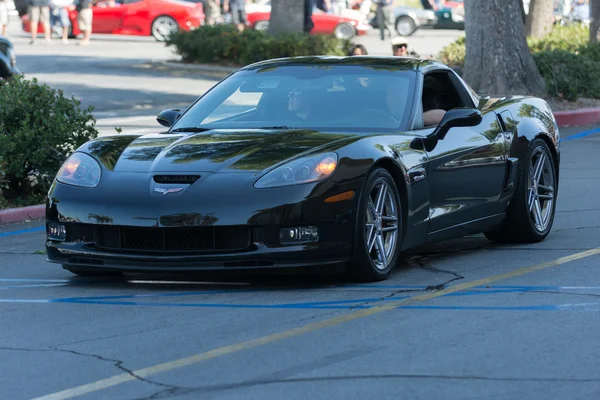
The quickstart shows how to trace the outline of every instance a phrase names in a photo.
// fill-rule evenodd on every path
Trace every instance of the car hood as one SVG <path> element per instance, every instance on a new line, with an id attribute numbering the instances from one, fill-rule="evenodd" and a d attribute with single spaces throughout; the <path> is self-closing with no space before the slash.
<path id="1" fill-rule="evenodd" d="M 326 133 L 310 130 L 284 130 L 280 131 L 270 130 L 212 130 L 207 132 L 174 134 L 153 134 L 141 136 L 128 135 L 98 138 L 79 149 L 94 156 L 109 169 L 120 172 L 258 172 L 286 160 L 303 154 L 324 151 L 334 151 L 355 141 L 361 139 L 362 135 L 347 133 Z"/>

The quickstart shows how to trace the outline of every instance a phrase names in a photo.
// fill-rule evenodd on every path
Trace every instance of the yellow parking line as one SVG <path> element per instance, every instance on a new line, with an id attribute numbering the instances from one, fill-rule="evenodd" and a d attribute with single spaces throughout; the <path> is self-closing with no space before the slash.
<path id="1" fill-rule="evenodd" d="M 421 302 L 453 293 L 538 271 L 595 255 L 600 253 L 600 247 L 560 258 L 554 260 L 515 270 L 510 272 L 460 284 L 435 292 L 425 293 L 401 300 L 392 301 L 385 305 L 361 310 L 326 320 L 258 338 L 226 346 L 184 358 L 133 371 L 135 376 L 143 378 L 163 372 L 169 371 L 215 358 L 272 343 L 296 336 L 317 331 L 329 327 L 348 322 L 415 303 Z M 124 373 L 115 376 L 61 391 L 34 399 L 35 400 L 51 400 L 68 399 L 104 389 L 137 379 L 132 374 Z"/>

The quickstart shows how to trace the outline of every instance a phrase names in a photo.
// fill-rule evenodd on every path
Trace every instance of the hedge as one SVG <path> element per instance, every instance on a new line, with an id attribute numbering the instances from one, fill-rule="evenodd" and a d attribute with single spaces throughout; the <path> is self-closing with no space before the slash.
<path id="1" fill-rule="evenodd" d="M 231 25 L 220 24 L 222 25 L 204 26 L 188 32 L 180 31 L 170 36 L 166 42 L 166 46 L 173 46 L 184 62 L 191 63 L 200 63 L 217 64 L 238 67 L 261 61 L 275 58 L 314 55 L 347 55 L 352 45 L 349 40 L 339 39 L 332 35 L 308 35 L 303 33 L 278 35 L 270 35 L 266 32 L 247 29 L 241 32 Z"/>
<path id="2" fill-rule="evenodd" d="M 558 96 L 570 101 L 575 101 L 580 97 L 600 99 L 600 50 L 600 43 L 589 43 L 589 30 L 586 26 L 573 25 L 567 27 L 555 26 L 551 32 L 541 39 L 528 38 L 528 44 L 540 72 L 546 83 L 548 92 L 551 96 Z M 463 69 L 466 54 L 465 43 L 465 37 L 463 36 L 456 41 L 445 47 L 438 56 L 439 60 L 458 69 Z"/>
<path id="3" fill-rule="evenodd" d="M 62 91 L 51 88 L 44 84 L 39 84 L 36 79 L 29 80 L 19 76 L 0 84 L 0 160 L 0 207 L 36 204 L 43 200 L 56 173 L 66 158 L 79 146 L 98 135 L 95 125 L 96 121 L 92 114 L 93 107 L 82 109 L 79 99 L 65 97 Z"/>

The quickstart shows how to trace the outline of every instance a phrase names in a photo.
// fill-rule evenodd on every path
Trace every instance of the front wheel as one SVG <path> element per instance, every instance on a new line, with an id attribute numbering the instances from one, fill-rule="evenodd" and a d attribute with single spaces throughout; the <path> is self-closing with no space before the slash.
<path id="1" fill-rule="evenodd" d="M 151 29 L 152 36 L 158 41 L 164 42 L 174 33 L 178 31 L 179 27 L 176 21 L 172 17 L 163 15 L 156 18 L 152 24 Z"/>
<path id="2" fill-rule="evenodd" d="M 350 272 L 352 276 L 362 281 L 377 281 L 386 279 L 399 259 L 402 230 L 402 205 L 397 187 L 390 173 L 385 168 L 378 168 L 371 172 L 366 181 L 360 197 L 355 230 L 354 249 L 354 258 L 350 266 Z"/>
<path id="3" fill-rule="evenodd" d="M 349 24 L 344 22 L 336 26 L 335 30 L 334 31 L 334 35 L 339 39 L 343 39 L 348 40 L 352 38 L 356 35 L 356 31 L 354 27 L 353 26 Z"/>
<path id="4" fill-rule="evenodd" d="M 519 174 L 517 186 L 512 200 L 508 208 L 506 220 L 498 230 L 484 233 L 486 237 L 491 241 L 507 243 L 534 243 L 543 241 L 549 233 L 552 227 L 555 215 L 557 188 L 557 167 L 549 147 L 544 140 L 537 138 L 531 143 L 523 164 L 519 168 Z"/>

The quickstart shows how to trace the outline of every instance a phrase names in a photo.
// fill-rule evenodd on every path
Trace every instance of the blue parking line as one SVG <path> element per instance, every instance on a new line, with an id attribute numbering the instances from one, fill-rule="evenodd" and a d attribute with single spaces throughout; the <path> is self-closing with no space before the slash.
<path id="1" fill-rule="evenodd" d="M 45 231 L 46 227 L 35 227 L 37 228 L 32 228 L 14 231 L 8 232 L 0 232 L 0 237 L 6 237 L 19 235 L 23 234 L 36 232 Z"/>
<path id="2" fill-rule="evenodd" d="M 596 128 L 594 129 L 582 132 L 563 138 L 561 138 L 561 141 L 565 141 L 574 140 L 582 138 L 598 133 L 600 133 L 600 128 Z"/>

